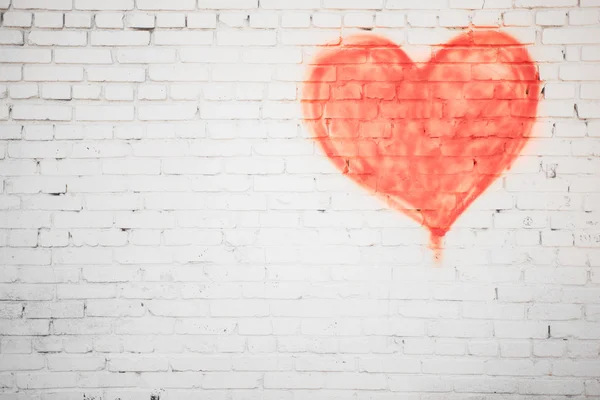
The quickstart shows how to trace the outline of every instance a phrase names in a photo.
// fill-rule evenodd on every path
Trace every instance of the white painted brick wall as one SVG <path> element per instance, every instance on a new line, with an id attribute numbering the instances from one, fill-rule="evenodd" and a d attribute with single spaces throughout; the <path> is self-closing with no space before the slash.
<path id="1" fill-rule="evenodd" d="M 600 399 L 600 1 L 591 0 L 0 0 L 0 400 L 157 400 L 161 399 L 270 400 L 469 400 Z M 537 131 L 513 167 L 466 211 L 447 237 L 443 265 L 434 267 L 425 232 L 401 213 L 391 210 L 338 173 L 317 147 L 302 121 L 300 85 L 316 45 L 337 41 L 345 34 L 370 31 L 396 40 L 413 57 L 426 61 L 435 45 L 443 44 L 468 26 L 502 28 L 525 43 L 537 62 L 544 89 Z"/>

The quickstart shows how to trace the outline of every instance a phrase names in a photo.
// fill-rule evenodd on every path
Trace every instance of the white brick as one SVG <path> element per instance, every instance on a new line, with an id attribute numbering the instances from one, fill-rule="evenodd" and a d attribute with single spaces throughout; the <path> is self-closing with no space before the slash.
<path id="1" fill-rule="evenodd" d="M 0 66 L 0 74 L 1 80 L 5 82 L 10 81 L 18 81 L 22 79 L 22 68 L 19 66 Z"/>
<path id="2" fill-rule="evenodd" d="M 279 18 L 277 14 L 273 13 L 255 13 L 250 15 L 250 27 L 255 28 L 277 28 L 279 24 Z"/>
<path id="3" fill-rule="evenodd" d="M 151 63 L 173 63 L 176 58 L 176 51 L 173 49 L 138 49 L 135 48 L 131 49 L 119 49 L 117 52 L 117 58 L 120 63 L 144 64 Z"/>
<path id="4" fill-rule="evenodd" d="M 33 370 L 39 370 L 43 369 L 44 363 L 44 357 L 40 355 L 3 355 L 0 359 L 3 362 L 0 362 L 1 368 L 2 371 Z"/>
<path id="5" fill-rule="evenodd" d="M 71 100 L 71 86 L 67 84 L 43 84 L 41 87 L 41 96 L 43 99 L 64 100 Z"/>
<path id="6" fill-rule="evenodd" d="M 126 19 L 126 26 L 133 28 L 140 29 L 151 29 L 155 27 L 155 16 L 151 14 L 139 13 L 134 14 L 127 14 Z"/>
<path id="7" fill-rule="evenodd" d="M 197 29 L 216 28 L 217 24 L 217 15 L 210 13 L 196 13 L 187 15 L 187 27 L 193 29 Z"/>
<path id="8" fill-rule="evenodd" d="M 529 11 L 508 11 L 503 14 L 503 20 L 506 26 L 529 26 L 534 24 L 535 13 Z"/>
<path id="9" fill-rule="evenodd" d="M 24 41 L 23 34 L 21 31 L 13 30 L 3 30 L 0 34 L 0 45 L 23 45 Z"/>
<path id="10" fill-rule="evenodd" d="M 409 25 L 415 27 L 435 27 L 437 24 L 437 14 L 431 13 L 416 12 L 412 12 L 408 14 L 407 19 Z"/>
<path id="11" fill-rule="evenodd" d="M 198 0 L 198 7 L 201 9 L 252 9 L 258 7 L 258 0 Z"/>
<path id="12" fill-rule="evenodd" d="M 550 8 L 555 7 L 562 7 L 577 6 L 578 2 L 574 0 L 516 0 L 515 5 L 517 7 L 529 8 L 542 7 L 546 7 Z"/>
<path id="13" fill-rule="evenodd" d="M 475 11 L 474 16 L 473 14 L 472 21 L 473 25 L 481 27 L 496 27 L 500 25 L 502 18 L 502 13 L 495 11 Z"/>
<path id="14" fill-rule="evenodd" d="M 181 14 L 171 13 L 165 14 L 161 13 L 156 16 L 156 26 L 160 28 L 182 28 L 186 26 L 186 18 L 185 14 Z"/>
<path id="15" fill-rule="evenodd" d="M 338 14 L 328 13 L 316 13 L 312 15 L 312 21 L 315 26 L 321 28 L 332 28 L 341 27 L 342 23 L 342 18 Z M 404 17 L 402 17 L 402 21 L 404 21 Z"/>
<path id="16" fill-rule="evenodd" d="M 183 82 L 208 81 L 208 70 L 204 67 L 200 66 L 178 65 L 170 65 L 168 66 L 151 66 L 149 70 L 149 78 L 153 81 L 178 81 Z"/>
<path id="17" fill-rule="evenodd" d="M 217 32 L 217 45 L 222 46 L 274 46 L 277 40 L 275 31 L 262 30 L 252 31 L 235 31 L 223 31 Z"/>
<path id="18" fill-rule="evenodd" d="M 165 2 L 158 0 L 137 0 L 137 7 L 141 10 L 193 10 L 196 5 L 196 0 L 174 0 L 169 2 L 169 4 L 165 4 Z"/>
<path id="19" fill-rule="evenodd" d="M 143 82 L 145 79 L 145 71 L 143 68 L 125 67 L 103 67 L 99 68 L 89 67 L 86 70 L 88 81 L 93 82 Z"/>
<path id="20" fill-rule="evenodd" d="M 134 119 L 134 106 L 75 106 L 75 119 L 79 121 L 126 121 Z"/>
<path id="21" fill-rule="evenodd" d="M 370 1 L 360 0 L 349 0 L 345 2 L 338 0 L 324 0 L 324 8 L 343 9 L 347 8 L 354 9 L 379 9 L 383 8 L 384 0 L 374 0 Z M 393 7 L 388 4 L 388 7 L 393 8 Z"/>
<path id="22" fill-rule="evenodd" d="M 552 99 L 569 99 L 575 97 L 575 87 L 573 84 L 557 83 L 547 83 L 544 89 L 544 94 L 545 98 Z"/>
<path id="23" fill-rule="evenodd" d="M 548 28 L 543 31 L 542 39 L 542 43 L 547 44 L 592 44 L 596 42 L 594 38 L 600 35 L 600 29 L 594 28 L 571 28 L 567 29 L 563 28 Z"/>
<path id="24" fill-rule="evenodd" d="M 320 0 L 310 0 L 304 1 L 300 3 L 294 0 L 262 0 L 260 3 L 261 8 L 270 9 L 292 10 L 303 9 L 301 10 L 310 9 L 318 9 L 322 6 Z"/>
<path id="25" fill-rule="evenodd" d="M 101 49 L 55 49 L 54 52 L 55 58 L 55 62 L 59 64 L 112 64 L 112 57 L 109 50 Z"/>
<path id="26" fill-rule="evenodd" d="M 577 10 L 569 10 L 569 25 L 594 25 L 599 21 L 600 17 L 600 10 L 586 9 L 581 9 Z"/>
<path id="27" fill-rule="evenodd" d="M 567 18 L 567 13 L 564 11 L 540 11 L 536 13 L 536 24 L 543 26 L 561 26 L 565 25 Z"/>
<path id="28" fill-rule="evenodd" d="M 138 116 L 141 121 L 159 121 L 182 120 L 188 120 L 193 118 L 196 114 L 198 110 L 198 106 L 195 104 L 181 104 L 168 105 L 143 105 L 138 107 Z"/>
<path id="29" fill-rule="evenodd" d="M 125 85 L 107 85 L 104 92 L 106 100 L 117 101 L 132 101 L 134 98 L 134 92 L 132 87 Z"/>
<path id="30" fill-rule="evenodd" d="M 519 393 L 528 394 L 541 394 L 564 395 L 576 395 L 583 392 L 583 384 L 584 383 L 572 380 L 552 380 L 537 379 L 533 380 L 524 380 L 519 382 Z"/>
<path id="31" fill-rule="evenodd" d="M 583 46 L 581 50 L 581 59 L 585 61 L 600 61 L 600 46 Z"/>
<path id="32" fill-rule="evenodd" d="M 64 81 L 68 82 L 83 81 L 83 69 L 80 67 L 67 67 L 63 66 L 59 67 L 43 66 L 25 66 L 23 76 L 25 81 Z"/>
<path id="33" fill-rule="evenodd" d="M 249 15 L 243 13 L 233 12 L 226 12 L 224 13 L 220 13 L 218 17 L 219 23 L 232 28 L 242 28 L 246 26 L 248 21 Z"/>
<path id="34" fill-rule="evenodd" d="M 588 118 L 600 118 L 600 102 L 581 102 L 577 104 L 577 115 L 581 118 L 587 119 Z"/>
<path id="35" fill-rule="evenodd" d="M 3 14 L 3 26 L 8 27 L 22 27 L 24 28 L 32 26 L 32 14 L 27 12 L 10 12 L 10 11 Z"/>
<path id="36" fill-rule="evenodd" d="M 59 13 L 51 12 L 53 13 L 41 12 L 36 12 L 34 15 L 34 21 L 35 27 L 43 28 L 58 29 L 62 28 L 64 24 L 64 13 Z"/>
<path id="37" fill-rule="evenodd" d="M 91 44 L 94 46 L 147 46 L 150 42 L 150 33 L 141 31 L 93 31 L 91 34 Z"/>
<path id="38" fill-rule="evenodd" d="M 124 25 L 124 17 L 123 13 L 104 13 L 95 15 L 95 23 L 98 28 L 109 29 L 123 29 Z"/>
<path id="39" fill-rule="evenodd" d="M 61 10 L 72 10 L 72 0 L 13 0 L 13 8 L 18 9 L 38 9 Z"/>
<path id="40" fill-rule="evenodd" d="M 9 96 L 13 99 L 27 99 L 34 98 L 38 97 L 38 93 L 39 93 L 37 84 L 19 84 L 17 85 L 11 85 L 9 89 Z"/>
<path id="41" fill-rule="evenodd" d="M 101 96 L 102 87 L 98 85 L 73 85 L 73 98 L 78 99 L 86 99 L 90 100 L 93 99 L 97 99 Z"/>
<path id="42" fill-rule="evenodd" d="M 344 26 L 351 27 L 360 27 L 369 28 L 373 27 L 374 23 L 374 15 L 366 13 L 349 13 L 344 16 Z"/>
<path id="43" fill-rule="evenodd" d="M 452 12 L 444 12 L 439 14 L 439 20 L 440 26 L 445 27 L 467 27 L 470 23 L 469 13 L 461 11 L 454 11 Z"/>
<path id="44" fill-rule="evenodd" d="M 95 0 L 75 0 L 75 8 L 79 10 L 90 10 L 107 11 L 114 10 L 132 10 L 134 7 L 134 0 L 107 0 L 100 3 Z"/>
<path id="45" fill-rule="evenodd" d="M 193 31 L 171 31 L 165 30 L 163 31 L 156 31 L 154 34 L 154 43 L 157 45 L 179 45 L 183 46 L 188 45 L 212 45 L 214 33 L 210 31 L 203 31 L 199 32 Z"/>
<path id="46" fill-rule="evenodd" d="M 567 81 L 572 80 L 596 80 L 600 79 L 600 64 L 595 65 L 593 64 L 585 65 L 575 65 L 573 66 L 569 65 L 561 66 L 560 71 L 560 78 Z"/>
<path id="47" fill-rule="evenodd" d="M 7 48 L 2 50 L 2 53 L 0 53 L 0 62 L 7 63 L 49 63 L 52 59 L 52 51 L 48 49 L 13 49 Z"/>
<path id="48" fill-rule="evenodd" d="M 35 247 L 37 244 L 37 230 L 13 230 L 9 232 L 8 241 L 8 247 Z"/>
<path id="49" fill-rule="evenodd" d="M 13 105 L 12 116 L 14 120 L 35 120 L 66 121 L 70 121 L 72 116 L 72 108 L 69 106 L 45 105 L 47 106 L 29 105 Z"/>
<path id="50" fill-rule="evenodd" d="M 87 33 L 80 31 L 46 31 L 36 30 L 30 32 L 28 36 L 28 45 L 49 46 L 53 45 L 58 46 L 85 46 L 87 43 Z"/>
<path id="51" fill-rule="evenodd" d="M 449 4 L 450 8 L 465 9 L 481 9 L 484 7 L 485 1 L 483 0 L 450 0 Z"/>
<path id="52" fill-rule="evenodd" d="M 80 13 L 66 13 L 65 16 L 65 27 L 70 28 L 90 28 L 92 24 L 92 17 L 90 14 Z"/>
<path id="53" fill-rule="evenodd" d="M 1 341 L 0 345 L 3 349 L 3 353 L 8 354 L 27 354 L 31 353 L 32 348 L 30 339 L 20 338 L 9 338 Z"/>
<path id="54" fill-rule="evenodd" d="M 165 100 L 167 96 L 167 87 L 162 85 L 145 85 L 138 88 L 138 99 L 143 100 Z"/>
<path id="55" fill-rule="evenodd" d="M 393 9 L 415 9 L 420 10 L 424 9 L 433 10 L 442 9 L 447 7 L 447 0 L 433 0 L 426 3 L 421 4 L 417 4 L 408 0 L 388 0 L 386 3 L 386 8 Z"/>

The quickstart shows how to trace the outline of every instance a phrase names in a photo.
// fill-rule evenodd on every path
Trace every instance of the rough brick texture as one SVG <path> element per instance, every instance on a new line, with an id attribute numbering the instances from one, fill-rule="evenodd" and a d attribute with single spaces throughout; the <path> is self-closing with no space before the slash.
<path id="1" fill-rule="evenodd" d="M 600 383 L 600 1 L 591 0 L 0 0 L 0 343 L 0 400 L 161 400 L 200 399 L 223 400 L 514 400 L 599 399 Z M 395 41 L 414 61 L 426 62 L 446 43 L 467 27 L 505 31 L 524 44 L 535 62 L 543 87 L 533 136 L 512 166 L 463 213 L 445 237 L 442 264 L 435 264 L 424 228 L 353 183 L 329 162 L 302 118 L 302 83 L 317 46 L 357 33 L 374 33 Z M 353 99 L 364 95 L 360 86 L 335 93 Z M 467 96 L 451 87 L 439 96 Z M 519 106 L 495 117 L 519 116 Z M 474 65 L 473 73 L 494 73 Z M 473 90 L 469 96 L 494 96 Z"/>

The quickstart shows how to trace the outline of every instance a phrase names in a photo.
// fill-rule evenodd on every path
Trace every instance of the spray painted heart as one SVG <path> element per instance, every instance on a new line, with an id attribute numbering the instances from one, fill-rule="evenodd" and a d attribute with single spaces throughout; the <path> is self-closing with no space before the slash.
<path id="1" fill-rule="evenodd" d="M 403 212 L 423 225 L 431 232 L 431 248 L 439 250 L 443 238 L 456 220 L 482 192 L 486 190 L 515 160 L 529 139 L 537 111 L 540 85 L 536 66 L 524 46 L 507 34 L 493 31 L 468 31 L 437 49 L 429 62 L 420 64 L 413 62 L 396 44 L 385 38 L 372 35 L 361 35 L 345 39 L 341 45 L 324 47 L 311 62 L 303 88 L 302 103 L 305 122 L 326 154 L 337 168 L 360 185 L 386 200 L 390 206 Z"/>

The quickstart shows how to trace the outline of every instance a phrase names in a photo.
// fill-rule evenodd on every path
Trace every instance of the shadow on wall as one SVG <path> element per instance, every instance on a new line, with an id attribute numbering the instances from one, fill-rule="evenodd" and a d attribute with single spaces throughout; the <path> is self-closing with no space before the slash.
<path id="1" fill-rule="evenodd" d="M 368 34 L 345 38 L 341 44 L 324 47 L 310 63 L 303 87 L 302 102 L 305 122 L 326 154 L 337 168 L 357 183 L 385 200 L 388 204 L 424 225 L 431 234 L 430 246 L 440 261 L 443 238 L 458 217 L 514 162 L 529 139 L 536 116 L 541 87 L 536 65 L 523 45 L 507 34 L 494 31 L 467 31 L 435 51 L 428 63 L 414 63 L 399 46 L 384 37 Z"/>

